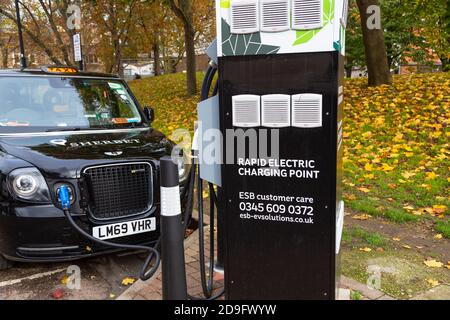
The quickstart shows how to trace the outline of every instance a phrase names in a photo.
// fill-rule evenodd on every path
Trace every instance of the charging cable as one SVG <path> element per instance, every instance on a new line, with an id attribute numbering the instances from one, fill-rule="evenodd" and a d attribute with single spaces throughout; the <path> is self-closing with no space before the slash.
<path id="1" fill-rule="evenodd" d="M 100 245 L 107 246 L 114 248 L 132 250 L 138 250 L 147 251 L 148 255 L 144 263 L 140 272 L 140 279 L 144 281 L 150 279 L 156 272 L 159 266 L 161 261 L 160 254 L 157 249 L 160 239 L 159 239 L 154 247 L 138 245 L 118 244 L 97 239 L 88 233 L 83 230 L 74 220 L 69 211 L 71 206 L 69 190 L 67 186 L 62 185 L 59 189 L 58 197 L 61 207 L 67 219 L 74 229 L 78 231 L 81 235 L 87 239 Z M 155 259 L 155 263 L 150 269 L 150 264 L 154 257 Z"/>
<path id="2" fill-rule="evenodd" d="M 208 183 L 210 214 L 210 237 L 209 241 L 210 243 L 208 276 L 206 272 L 205 245 L 203 195 L 203 181 L 200 176 L 200 166 L 194 162 L 197 157 L 198 159 L 198 150 L 194 150 L 194 155 L 192 163 L 195 172 L 197 168 L 197 195 L 199 234 L 199 251 L 200 277 L 203 294 L 206 299 L 190 296 L 188 297 L 192 300 L 216 300 L 224 294 L 224 290 L 222 290 L 215 295 L 213 295 L 214 288 L 213 285 L 214 268 L 215 262 L 214 256 L 215 252 L 215 242 L 214 238 L 215 234 L 214 230 L 215 222 L 215 207 L 218 207 L 218 200 L 212 183 Z M 212 85 L 215 76 L 217 72 L 217 66 L 211 62 L 205 74 L 201 92 L 201 101 L 207 100 L 209 98 Z M 213 95 L 217 94 L 218 90 L 218 84 L 217 81 L 213 91 Z M 191 181 L 193 186 L 195 183 L 195 174 Z"/>

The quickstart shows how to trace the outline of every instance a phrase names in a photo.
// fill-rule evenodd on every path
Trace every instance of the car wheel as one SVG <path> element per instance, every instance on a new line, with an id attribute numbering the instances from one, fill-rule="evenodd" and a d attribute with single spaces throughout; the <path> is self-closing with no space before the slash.
<path id="1" fill-rule="evenodd" d="M 6 259 L 0 254 L 0 271 L 5 270 L 6 270 L 12 267 L 12 262 Z"/>

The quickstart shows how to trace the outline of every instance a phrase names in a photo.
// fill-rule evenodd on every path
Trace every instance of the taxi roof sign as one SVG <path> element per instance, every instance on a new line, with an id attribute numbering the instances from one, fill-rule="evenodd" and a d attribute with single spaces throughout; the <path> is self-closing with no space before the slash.
<path id="1" fill-rule="evenodd" d="M 43 71 L 49 73 L 78 73 L 78 71 L 76 68 L 70 67 L 65 67 L 51 66 L 47 66 L 42 68 Z"/>

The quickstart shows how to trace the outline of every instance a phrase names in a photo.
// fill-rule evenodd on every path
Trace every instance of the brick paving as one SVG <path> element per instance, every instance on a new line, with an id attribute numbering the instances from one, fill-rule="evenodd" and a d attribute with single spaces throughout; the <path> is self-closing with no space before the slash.
<path id="1" fill-rule="evenodd" d="M 203 296 L 200 278 L 200 270 L 198 246 L 199 242 L 197 229 L 185 242 L 185 252 L 186 276 L 188 291 L 189 295 L 202 298 Z M 152 279 L 144 282 L 139 280 L 121 295 L 116 299 L 121 300 L 162 300 L 162 282 L 161 267 L 158 271 Z M 214 273 L 214 294 L 223 289 L 223 275 L 219 273 Z M 207 264 L 209 257 L 209 226 L 205 226 L 205 260 Z M 205 268 L 208 272 L 208 267 L 206 264 Z"/>

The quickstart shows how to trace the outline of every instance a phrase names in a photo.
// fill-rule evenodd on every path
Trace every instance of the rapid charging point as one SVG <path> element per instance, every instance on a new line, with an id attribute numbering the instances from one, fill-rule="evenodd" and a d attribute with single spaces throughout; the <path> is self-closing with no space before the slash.
<path id="1" fill-rule="evenodd" d="M 342 135 L 343 113 L 342 109 L 345 23 L 347 12 L 347 0 L 232 0 L 217 2 L 218 39 L 217 44 L 219 78 L 220 128 L 226 142 L 222 151 L 225 164 L 221 167 L 221 211 L 223 215 L 225 235 L 225 293 L 227 299 L 336 299 L 339 279 L 339 253 L 344 211 L 341 193 L 342 167 Z"/>

